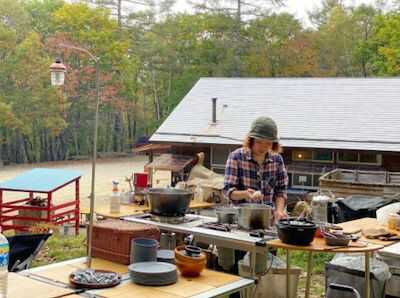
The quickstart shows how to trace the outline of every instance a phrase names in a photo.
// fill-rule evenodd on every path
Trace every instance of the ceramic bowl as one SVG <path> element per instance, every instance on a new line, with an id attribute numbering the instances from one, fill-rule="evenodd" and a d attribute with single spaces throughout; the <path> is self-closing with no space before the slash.
<path id="1" fill-rule="evenodd" d="M 193 277 L 199 276 L 206 266 L 207 260 L 206 255 L 203 251 L 197 256 L 188 256 L 185 250 L 185 246 L 180 246 L 175 249 L 175 259 L 176 265 L 182 276 Z"/>

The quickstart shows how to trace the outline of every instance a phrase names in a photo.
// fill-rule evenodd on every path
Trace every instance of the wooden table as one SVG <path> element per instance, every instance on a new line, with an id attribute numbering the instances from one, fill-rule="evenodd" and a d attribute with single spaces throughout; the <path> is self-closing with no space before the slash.
<path id="1" fill-rule="evenodd" d="M 87 291 L 81 295 L 91 296 L 90 297 L 120 298 L 151 297 L 163 298 L 182 297 L 194 297 L 198 298 L 213 297 L 240 291 L 246 294 L 250 293 L 254 284 L 254 280 L 244 278 L 220 272 L 208 270 L 204 270 L 199 278 L 187 278 L 179 276 L 177 284 L 161 287 L 150 287 L 133 284 L 130 279 L 128 272 L 128 266 L 119 264 L 104 260 L 95 258 L 93 261 L 93 268 L 107 270 L 116 271 L 122 275 L 122 281 L 120 285 L 114 288 L 108 289 Z M 69 286 L 68 276 L 71 273 L 79 268 L 86 268 L 86 258 L 80 258 L 36 268 L 20 272 L 21 278 L 31 279 L 41 283 L 46 283 L 52 286 L 57 286 L 65 290 L 70 290 L 64 295 L 73 294 Z M 54 297 L 28 295 L 26 298 L 36 297 L 47 298 L 52 298 Z M 25 296 L 9 296 L 12 297 L 18 297 L 25 298 Z"/>
<path id="2" fill-rule="evenodd" d="M 76 290 L 65 288 L 59 287 L 48 283 L 30 278 L 19 274 L 13 273 L 8 273 L 8 284 L 7 297 L 14 298 L 31 298 L 35 297 L 46 298 L 53 298 L 58 297 L 65 296 L 69 294 L 73 294 Z"/>
<path id="3" fill-rule="evenodd" d="M 116 219 L 132 215 L 137 215 L 137 214 L 149 212 L 149 210 L 150 210 L 148 206 L 132 204 L 128 205 L 123 205 L 121 204 L 119 213 L 111 213 L 110 211 L 110 207 L 107 205 L 105 205 L 95 209 L 95 211 L 96 215 L 101 216 L 107 218 L 112 218 Z M 211 208 L 215 206 L 215 204 L 211 203 L 203 202 L 199 202 L 191 201 L 189 208 L 190 209 L 204 209 Z"/>
<path id="4" fill-rule="evenodd" d="M 133 283 L 129 280 L 127 280 L 117 287 L 105 290 L 97 291 L 93 291 L 95 297 L 114 298 L 139 298 L 146 297 L 169 298 L 179 298 L 194 297 L 198 298 L 205 297 L 214 297 L 222 295 L 226 295 L 240 291 L 244 293 L 246 289 L 251 288 L 255 281 L 248 279 L 244 279 L 240 277 L 224 273 L 208 270 L 207 269 L 202 272 L 200 276 L 195 278 L 187 278 L 179 275 L 177 283 L 172 285 L 159 287 L 151 287 L 138 285 Z"/>
<path id="5" fill-rule="evenodd" d="M 307 271 L 306 288 L 305 297 L 309 298 L 310 294 L 311 278 L 313 262 L 312 261 L 312 255 L 314 252 L 343 253 L 365 253 L 365 286 L 363 298 L 370 298 L 370 259 L 371 253 L 378 250 L 383 248 L 385 246 L 382 245 L 370 243 L 365 247 L 334 247 L 326 245 L 324 238 L 315 238 L 313 242 L 308 246 L 301 246 L 285 244 L 278 239 L 274 240 L 268 241 L 267 245 L 276 248 L 280 248 L 286 250 L 287 273 L 286 288 L 286 297 L 289 298 L 290 294 L 290 280 L 289 276 L 290 264 L 290 250 L 297 250 L 306 251 L 310 254 L 308 256 Z"/>

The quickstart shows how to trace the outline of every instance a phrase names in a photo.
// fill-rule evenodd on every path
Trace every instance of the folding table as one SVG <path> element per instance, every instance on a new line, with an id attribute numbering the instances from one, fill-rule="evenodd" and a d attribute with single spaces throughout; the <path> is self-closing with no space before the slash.
<path id="1" fill-rule="evenodd" d="M 76 171 L 57 169 L 36 168 L 5 182 L 0 183 L 0 225 L 3 230 L 7 230 L 12 229 L 20 231 L 28 231 L 30 223 L 38 223 L 42 222 L 51 223 L 59 225 L 69 222 L 75 222 L 76 235 L 79 231 L 79 211 L 80 207 L 79 188 L 79 181 L 81 177 L 81 173 Z M 69 201 L 57 204 L 53 201 L 53 193 L 73 183 L 75 187 L 75 195 Z M 47 202 L 46 206 L 31 206 L 26 203 L 34 198 L 35 193 L 45 194 L 47 197 Z M 28 197 L 5 201 L 4 192 L 23 192 L 28 193 Z M 44 212 L 45 217 L 30 216 L 26 216 L 18 214 L 20 210 L 27 210 Z M 17 223 L 22 221 L 24 224 Z"/>

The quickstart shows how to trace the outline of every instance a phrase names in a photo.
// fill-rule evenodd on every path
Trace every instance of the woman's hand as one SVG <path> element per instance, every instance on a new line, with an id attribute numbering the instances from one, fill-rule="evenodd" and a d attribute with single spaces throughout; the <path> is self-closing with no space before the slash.
<path id="1" fill-rule="evenodd" d="M 275 209 L 274 214 L 274 216 L 275 222 L 279 222 L 281 219 L 285 219 L 288 218 L 288 214 L 284 211 Z"/>
<path id="2" fill-rule="evenodd" d="M 261 192 L 250 188 L 248 189 L 247 190 L 247 200 L 251 202 L 257 202 L 262 200 L 263 198 L 263 196 Z"/>

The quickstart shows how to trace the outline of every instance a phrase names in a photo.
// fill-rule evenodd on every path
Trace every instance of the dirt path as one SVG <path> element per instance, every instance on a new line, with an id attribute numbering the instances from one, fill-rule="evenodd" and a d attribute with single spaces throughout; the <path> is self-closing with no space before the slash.
<path id="1" fill-rule="evenodd" d="M 120 181 L 120 190 L 129 190 L 128 183 L 124 182 L 124 177 L 129 175 L 133 172 L 143 172 L 143 168 L 147 161 L 147 157 L 139 156 L 138 157 L 105 159 L 98 160 L 96 167 L 96 205 L 105 204 L 111 192 L 113 180 Z M 0 168 L 0 182 L 11 179 L 20 174 L 34 168 L 50 168 L 72 170 L 80 171 L 82 174 L 80 185 L 81 206 L 85 207 L 89 205 L 88 197 L 90 193 L 91 181 L 91 161 L 68 161 L 66 162 L 52 162 L 7 166 Z M 55 193 L 55 198 L 58 202 L 68 201 L 74 193 L 74 188 L 72 185 Z M 4 196 L 6 201 L 12 198 L 22 197 L 20 193 L 16 193 L 6 192 Z"/>

